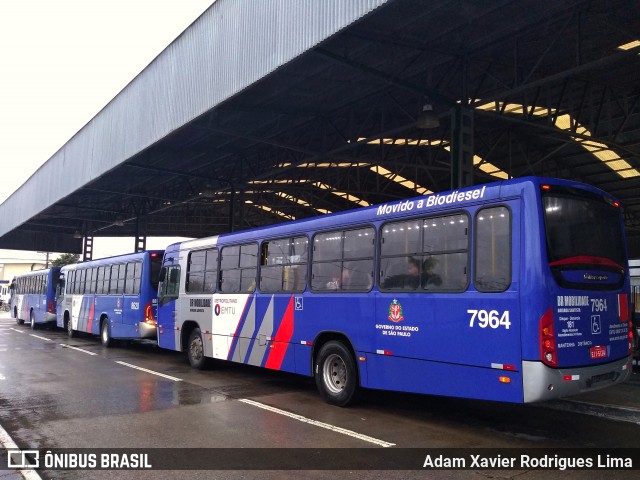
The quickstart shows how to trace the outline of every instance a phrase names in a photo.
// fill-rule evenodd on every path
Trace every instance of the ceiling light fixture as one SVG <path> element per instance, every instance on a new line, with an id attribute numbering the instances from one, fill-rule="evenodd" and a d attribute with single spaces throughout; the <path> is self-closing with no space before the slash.
<path id="1" fill-rule="evenodd" d="M 421 129 L 429 129 L 438 128 L 440 124 L 438 116 L 434 113 L 432 104 L 428 102 L 423 105 L 422 110 L 415 123 L 416 128 Z"/>

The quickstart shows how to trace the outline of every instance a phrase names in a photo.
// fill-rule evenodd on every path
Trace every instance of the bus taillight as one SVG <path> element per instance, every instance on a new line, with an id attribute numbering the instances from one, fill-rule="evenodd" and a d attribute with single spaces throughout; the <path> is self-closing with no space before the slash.
<path id="1" fill-rule="evenodd" d="M 145 310 L 145 317 L 144 322 L 150 325 L 155 325 L 155 321 L 153 313 L 153 307 L 151 302 L 150 302 L 146 305 Z"/>
<path id="2" fill-rule="evenodd" d="M 618 294 L 618 311 L 620 322 L 626 322 L 630 321 L 630 306 L 629 299 L 627 294 Z"/>
<path id="3" fill-rule="evenodd" d="M 553 312 L 551 308 L 540 318 L 539 329 L 539 333 L 540 353 L 542 362 L 549 366 L 558 367 L 556 343 L 553 322 Z"/>
<path id="4" fill-rule="evenodd" d="M 51 299 L 48 303 L 48 307 L 47 309 L 48 313 L 55 314 L 56 312 L 56 306 L 54 301 L 52 300 Z"/>

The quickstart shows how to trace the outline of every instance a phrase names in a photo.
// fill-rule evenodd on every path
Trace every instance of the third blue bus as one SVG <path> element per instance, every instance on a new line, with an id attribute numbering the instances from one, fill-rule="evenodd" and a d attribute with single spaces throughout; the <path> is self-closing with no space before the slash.
<path id="1" fill-rule="evenodd" d="M 18 325 L 28 321 L 32 329 L 43 324 L 56 322 L 56 308 L 55 293 L 60 273 L 60 267 L 52 267 L 46 269 L 34 271 L 15 277 L 10 285 L 11 299 L 10 310 Z"/>

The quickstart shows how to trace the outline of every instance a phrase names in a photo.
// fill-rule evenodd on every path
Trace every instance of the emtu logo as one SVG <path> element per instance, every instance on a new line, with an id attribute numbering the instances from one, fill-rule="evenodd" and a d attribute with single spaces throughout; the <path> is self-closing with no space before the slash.
<path id="1" fill-rule="evenodd" d="M 11 450 L 7 450 L 8 456 L 8 469 L 30 469 L 39 468 L 39 450 Z"/>

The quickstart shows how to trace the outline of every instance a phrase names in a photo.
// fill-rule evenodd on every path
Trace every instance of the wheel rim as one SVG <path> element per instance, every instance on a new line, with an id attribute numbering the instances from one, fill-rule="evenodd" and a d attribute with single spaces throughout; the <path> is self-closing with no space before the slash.
<path id="1" fill-rule="evenodd" d="M 345 387 L 347 383 L 347 369 L 344 361 L 338 354 L 331 354 L 325 361 L 323 367 L 323 377 L 325 385 L 331 393 L 336 394 L 340 393 Z"/>
<path id="2" fill-rule="evenodd" d="M 35 320 L 32 314 L 30 320 L 30 325 L 32 329 L 34 328 L 35 324 Z"/>
<path id="3" fill-rule="evenodd" d="M 108 325 L 106 322 L 103 324 L 102 333 L 102 338 L 103 344 L 104 344 L 108 343 L 109 339 Z"/>
<path id="4" fill-rule="evenodd" d="M 190 354 L 192 359 L 196 362 L 200 361 L 203 356 L 203 346 L 201 336 L 197 336 L 192 339 L 190 346 Z"/>

